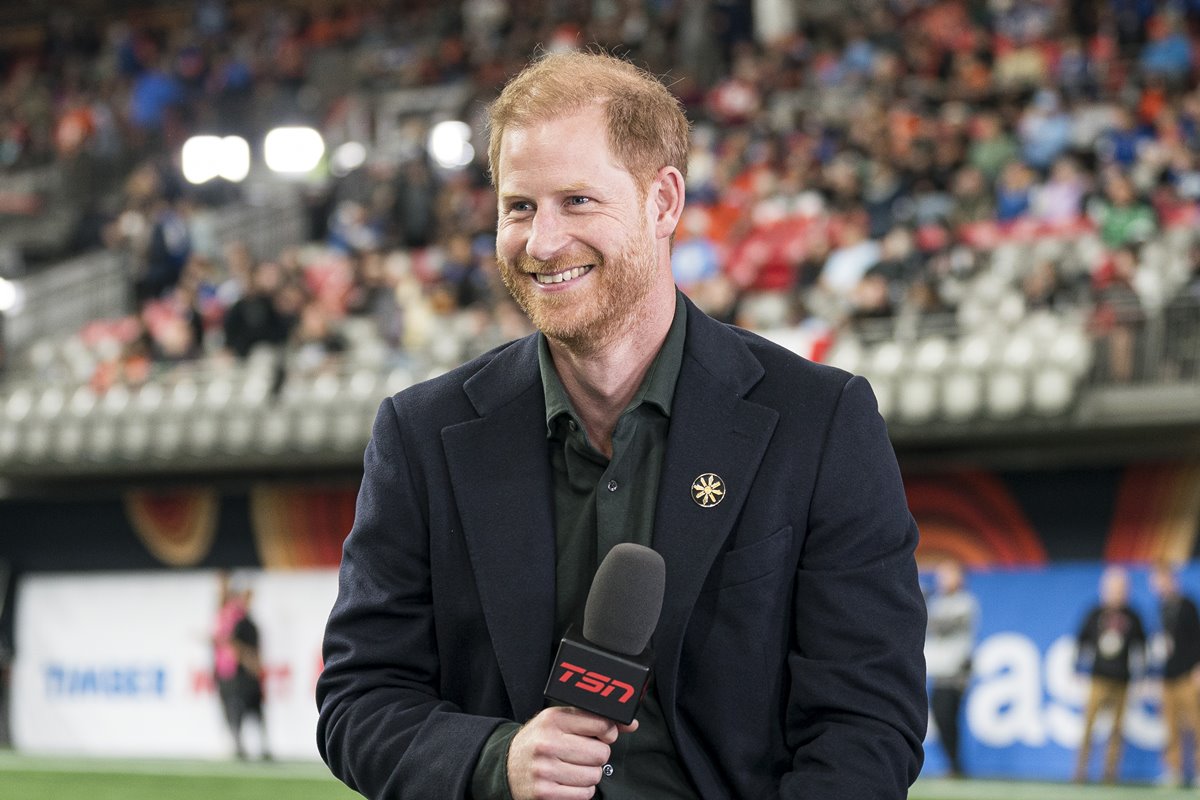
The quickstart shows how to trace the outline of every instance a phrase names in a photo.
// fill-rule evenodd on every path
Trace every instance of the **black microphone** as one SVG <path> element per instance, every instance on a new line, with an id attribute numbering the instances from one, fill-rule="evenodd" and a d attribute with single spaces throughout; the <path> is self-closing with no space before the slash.
<path id="1" fill-rule="evenodd" d="M 599 566 L 587 597 L 581 636 L 572 625 L 562 640 L 544 692 L 545 698 L 582 709 L 616 722 L 628 724 L 633 720 L 648 681 L 653 657 L 648 645 L 661 613 L 665 580 L 665 564 L 661 556 L 650 548 L 630 543 L 621 543 L 613 547 Z"/>

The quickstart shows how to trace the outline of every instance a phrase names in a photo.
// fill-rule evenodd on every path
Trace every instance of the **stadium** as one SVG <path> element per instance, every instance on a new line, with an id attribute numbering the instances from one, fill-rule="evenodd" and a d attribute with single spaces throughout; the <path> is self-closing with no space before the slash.
<path id="1" fill-rule="evenodd" d="M 501 283 L 497 260 L 497 199 L 488 174 L 486 111 L 507 80 L 540 54 L 600 48 L 662 77 L 691 122 L 684 209 L 670 259 L 676 285 L 706 314 L 870 381 L 921 537 L 916 553 L 923 591 L 935 597 L 940 564 L 957 563 L 978 606 L 961 696 L 957 769 L 933 724 L 914 800 L 1194 797 L 1200 766 L 1186 753 L 1178 776 L 1163 765 L 1172 737 L 1162 697 L 1171 645 L 1153 585 L 1155 565 L 1170 565 L 1184 597 L 1200 598 L 1200 9 L 1196 0 L 466 0 L 438 3 L 421 0 L 33 0 L 0 8 L 0 797 L 334 798 L 359 796 L 332 778 L 317 752 L 314 693 L 344 540 L 351 529 L 371 426 L 383 399 L 534 330 Z M 1081 627 L 1114 566 L 1128 575 L 1128 604 L 1146 631 L 1119 714 L 1099 714 L 1089 770 L 1078 774 L 1090 680 L 1080 656 Z M 263 710 L 244 738 L 230 736 L 214 671 L 214 623 L 228 594 L 242 592 L 255 621 Z M 1113 732 L 1121 745 L 1114 775 L 1100 775 L 1101 751 Z"/>

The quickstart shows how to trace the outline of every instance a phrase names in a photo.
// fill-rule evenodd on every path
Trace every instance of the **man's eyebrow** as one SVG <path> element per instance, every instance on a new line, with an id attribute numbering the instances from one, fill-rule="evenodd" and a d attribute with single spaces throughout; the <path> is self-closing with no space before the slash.
<path id="1" fill-rule="evenodd" d="M 554 190 L 552 194 L 559 195 L 568 195 L 586 193 L 594 191 L 594 186 L 585 182 L 576 182 L 561 186 Z M 520 191 L 507 191 L 502 189 L 499 194 L 500 200 L 521 199 L 529 199 L 530 195 Z"/>

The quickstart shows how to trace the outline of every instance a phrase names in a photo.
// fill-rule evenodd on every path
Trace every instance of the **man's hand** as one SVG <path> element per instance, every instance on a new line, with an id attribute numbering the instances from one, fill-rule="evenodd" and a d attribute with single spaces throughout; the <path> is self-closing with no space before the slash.
<path id="1" fill-rule="evenodd" d="M 610 757 L 610 748 L 619 734 L 635 731 L 638 725 L 636 720 L 630 725 L 621 725 L 581 710 L 568 707 L 551 707 L 539 712 L 517 732 L 510 745 L 507 764 L 508 784 L 514 800 L 585 800 L 592 797 L 603 775 L 602 769 Z"/>

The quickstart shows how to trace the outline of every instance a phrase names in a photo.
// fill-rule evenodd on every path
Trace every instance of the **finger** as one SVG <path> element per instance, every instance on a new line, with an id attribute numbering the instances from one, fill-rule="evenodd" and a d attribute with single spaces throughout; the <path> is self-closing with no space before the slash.
<path id="1" fill-rule="evenodd" d="M 601 780 L 603 776 L 602 766 L 585 766 L 560 762 L 547 776 L 555 783 L 563 787 L 582 788 L 595 787 Z"/>
<path id="2" fill-rule="evenodd" d="M 631 733 L 637 730 L 639 726 L 639 721 L 635 718 L 630 724 L 624 724 L 618 723 L 616 727 L 620 733 Z"/>
<path id="3" fill-rule="evenodd" d="M 583 710 L 572 708 L 567 708 L 569 713 L 565 714 L 557 721 L 563 731 L 579 735 L 592 737 L 610 744 L 615 740 L 618 732 L 616 724 L 604 718 Z"/>
<path id="4" fill-rule="evenodd" d="M 595 738 L 568 734 L 563 737 L 558 744 L 555 755 L 560 761 L 574 765 L 593 767 L 599 767 L 608 762 L 611 756 L 611 750 L 608 744 L 599 741 Z"/>

